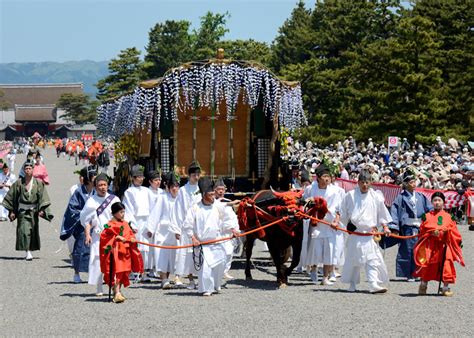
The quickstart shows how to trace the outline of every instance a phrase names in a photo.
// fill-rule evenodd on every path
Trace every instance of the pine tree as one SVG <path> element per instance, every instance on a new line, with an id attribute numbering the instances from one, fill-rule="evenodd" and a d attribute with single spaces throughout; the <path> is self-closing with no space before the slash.
<path id="1" fill-rule="evenodd" d="M 280 72 L 286 65 L 290 65 L 303 63 L 310 58 L 312 47 L 313 49 L 311 38 L 311 10 L 306 8 L 304 1 L 300 0 L 293 10 L 289 19 L 288 18 L 279 29 L 278 35 L 275 39 L 272 45 L 272 56 L 270 65 L 276 72 Z"/>
<path id="2" fill-rule="evenodd" d="M 177 66 L 185 62 L 191 61 L 192 57 L 192 37 L 189 31 L 191 23 L 185 20 L 177 21 L 172 21 L 168 20 L 163 23 L 158 23 L 149 31 L 149 41 L 146 49 L 147 53 L 145 57 L 145 69 L 148 78 L 157 78 L 162 76 L 169 69 Z"/>
<path id="3" fill-rule="evenodd" d="M 200 26 L 199 29 L 193 31 L 193 57 L 197 60 L 202 60 L 216 57 L 215 56 L 218 48 L 218 44 L 227 32 L 229 31 L 226 27 L 227 18 L 230 16 L 227 12 L 223 14 L 208 12 L 201 18 Z"/>
<path id="4" fill-rule="evenodd" d="M 347 67 L 347 73 L 350 78 L 348 109 L 355 113 L 350 117 L 345 113 L 346 120 L 351 128 L 357 131 L 356 136 L 363 137 L 371 136 L 381 142 L 389 134 L 408 137 L 412 140 L 427 141 L 424 137 L 438 127 L 440 117 L 447 113 L 446 91 L 441 75 L 441 71 L 437 66 L 437 50 L 439 46 L 438 37 L 431 20 L 407 12 L 400 20 L 392 37 L 367 44 L 359 54 L 353 54 L 351 67 Z"/>
<path id="5" fill-rule="evenodd" d="M 354 133 L 356 124 L 348 125 L 348 120 L 357 121 L 358 116 L 350 106 L 350 82 L 354 80 L 347 68 L 354 62 L 354 55 L 358 55 L 362 46 L 371 42 L 386 39 L 395 25 L 397 18 L 396 10 L 399 6 L 399 1 L 370 1 L 360 0 L 348 2 L 334 0 L 318 1 L 312 13 L 311 21 L 312 33 L 311 38 L 314 46 L 311 58 L 301 66 L 287 67 L 287 76 L 301 81 L 303 90 L 305 107 L 308 112 L 309 122 L 314 125 L 311 129 L 313 140 L 330 142 L 342 138 L 345 134 Z"/>
<path id="6" fill-rule="evenodd" d="M 442 78 L 447 90 L 448 111 L 442 117 L 444 127 L 435 132 L 441 136 L 452 137 L 467 139 L 472 135 L 472 126 L 474 122 L 474 116 L 472 95 L 474 80 L 474 38 L 472 30 L 474 26 L 474 2 L 462 0 L 425 1 L 415 1 L 413 12 L 433 22 L 440 44 L 438 51 L 437 66 L 442 72 Z"/>
<path id="7" fill-rule="evenodd" d="M 225 51 L 225 58 L 231 58 L 229 59 L 239 60 L 256 61 L 265 65 L 268 65 L 271 56 L 270 52 L 270 48 L 267 44 L 263 42 L 259 42 L 252 39 L 247 40 L 227 40 L 217 43 L 218 48 L 223 48 Z"/>
<path id="8" fill-rule="evenodd" d="M 133 90 L 138 84 L 142 80 L 146 77 L 145 73 L 143 70 L 143 64 L 140 58 L 140 51 L 134 47 L 121 50 L 117 58 L 111 60 L 108 66 L 110 74 L 105 78 L 100 80 L 97 84 L 98 91 L 97 98 L 102 101 L 110 99 L 127 93 Z"/>
<path id="9" fill-rule="evenodd" d="M 85 94 L 77 94 L 65 93 L 61 95 L 56 104 L 57 107 L 64 109 L 66 113 L 62 117 L 68 120 L 77 124 L 88 123 L 94 123 L 96 118 L 96 109 L 98 105 L 98 101 L 94 100 L 91 100 L 89 96 Z"/>

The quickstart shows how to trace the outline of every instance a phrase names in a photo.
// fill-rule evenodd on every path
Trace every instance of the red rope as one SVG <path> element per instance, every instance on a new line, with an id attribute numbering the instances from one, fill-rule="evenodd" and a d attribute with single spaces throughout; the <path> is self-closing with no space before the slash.
<path id="1" fill-rule="evenodd" d="M 253 233 L 257 232 L 274 225 L 286 221 L 289 217 L 283 217 L 272 222 L 256 228 L 237 235 L 238 236 L 232 236 L 200 242 L 200 245 L 207 245 L 225 241 L 235 238 L 243 237 Z M 135 241 L 136 243 L 148 246 L 164 249 L 180 249 L 194 247 L 194 245 L 192 244 L 177 246 L 158 245 L 139 241 Z"/>
<path id="2" fill-rule="evenodd" d="M 376 232 L 366 233 L 354 231 L 350 231 L 346 229 L 336 226 L 335 229 L 341 231 L 345 232 L 352 235 L 365 236 L 375 236 L 380 235 L 378 236 L 387 235 L 383 232 Z M 305 218 L 308 218 L 317 222 L 317 223 L 321 223 L 326 224 L 332 226 L 332 223 L 328 222 L 306 214 L 301 212 L 298 212 L 299 215 Z M 415 238 L 419 236 L 419 235 L 404 236 L 393 234 L 389 234 L 388 236 L 399 239 L 406 239 Z"/>

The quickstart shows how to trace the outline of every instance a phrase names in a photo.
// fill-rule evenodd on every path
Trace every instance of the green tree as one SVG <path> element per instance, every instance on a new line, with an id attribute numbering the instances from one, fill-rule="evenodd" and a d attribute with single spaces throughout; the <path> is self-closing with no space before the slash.
<path id="1" fill-rule="evenodd" d="M 346 69 L 350 84 L 348 91 L 348 110 L 352 111 L 352 115 L 344 114 L 345 120 L 351 129 L 356 131 L 356 136 L 364 137 L 373 136 L 380 141 L 386 137 L 388 133 L 408 137 L 412 140 L 429 141 L 427 137 L 441 128 L 447 111 L 446 89 L 443 84 L 441 69 L 437 68 L 438 49 L 440 45 L 438 35 L 434 29 L 434 24 L 428 19 L 408 13 L 400 20 L 393 37 L 368 44 L 359 55 L 352 54 L 354 63 Z"/>
<path id="2" fill-rule="evenodd" d="M 148 78 L 157 78 L 162 76 L 169 69 L 177 66 L 184 62 L 189 62 L 192 58 L 192 37 L 189 31 L 191 23 L 185 20 L 177 21 L 168 20 L 163 23 L 158 23 L 149 31 L 149 41 L 146 49 L 147 53 L 145 57 L 145 68 Z"/>
<path id="3" fill-rule="evenodd" d="M 400 1 L 371 1 L 359 0 L 348 2 L 333 0 L 318 1 L 311 15 L 311 39 L 313 46 L 310 59 L 301 64 L 287 65 L 281 72 L 288 79 L 301 81 L 303 91 L 305 107 L 308 113 L 308 120 L 312 126 L 308 131 L 302 130 L 302 135 L 308 136 L 313 135 L 312 140 L 319 142 L 332 142 L 354 131 L 347 123 L 348 117 L 357 120 L 356 112 L 349 106 L 350 86 L 353 76 L 346 70 L 363 50 L 363 46 L 373 41 L 383 41 L 390 36 L 398 19 L 397 9 Z M 358 80 L 363 81 L 363 76 Z"/>
<path id="4" fill-rule="evenodd" d="M 200 60 L 212 58 L 216 56 L 216 52 L 218 48 L 218 44 L 227 32 L 229 31 L 226 27 L 227 20 L 230 16 L 228 12 L 223 14 L 217 13 L 215 14 L 209 11 L 202 18 L 201 16 L 200 26 L 197 30 L 193 30 L 193 55 L 194 59 Z"/>
<path id="5" fill-rule="evenodd" d="M 110 99 L 124 94 L 134 89 L 140 81 L 146 78 L 146 74 L 143 69 L 143 63 L 140 59 L 140 51 L 134 47 L 121 50 L 117 58 L 111 60 L 108 66 L 110 74 L 103 79 L 99 80 L 96 86 L 98 90 L 97 98 L 102 101 Z"/>
<path id="6" fill-rule="evenodd" d="M 257 61 L 265 65 L 268 65 L 271 54 L 270 48 L 267 44 L 263 42 L 259 42 L 252 39 L 247 40 L 229 40 L 223 41 L 218 43 L 217 47 L 225 49 L 225 57 L 230 58 L 236 60 L 248 60 Z"/>
<path id="7" fill-rule="evenodd" d="M 435 132 L 441 136 L 455 137 L 467 140 L 472 134 L 472 127 L 474 120 L 473 102 L 472 97 L 474 78 L 474 37 L 473 33 L 474 21 L 474 2 L 470 1 L 451 0 L 437 1 L 423 1 L 414 1 L 413 13 L 429 20 L 434 24 L 433 28 L 437 33 L 437 37 L 440 44 L 438 49 L 437 66 L 442 72 L 443 82 L 447 89 L 446 98 L 448 102 L 448 110 L 443 118 L 443 123 L 447 126 Z"/>
<path id="8" fill-rule="evenodd" d="M 283 24 L 279 29 L 278 35 L 275 39 L 272 45 L 272 54 L 270 66 L 277 72 L 278 72 L 287 65 L 303 63 L 310 58 L 312 49 L 314 45 L 312 39 L 311 14 L 311 10 L 306 8 L 304 1 L 300 0 L 297 5 L 293 10 L 290 17 Z"/>
<path id="9" fill-rule="evenodd" d="M 266 52 L 260 43 L 250 40 L 243 42 L 238 41 L 234 43 L 226 42 L 220 42 L 228 30 L 225 25 L 230 14 L 226 13 L 223 14 L 208 12 L 201 18 L 199 28 L 190 31 L 191 22 L 183 20 L 177 21 L 168 20 L 163 23 L 156 24 L 149 32 L 149 40 L 146 50 L 145 62 L 143 68 L 146 72 L 147 78 L 155 78 L 160 77 L 169 69 L 178 66 L 183 63 L 196 60 L 215 58 L 217 49 L 223 44 L 224 48 L 229 47 L 229 53 L 234 53 L 241 56 L 244 52 L 237 49 L 244 44 L 250 48 L 255 48 L 251 51 L 257 51 L 259 56 Z"/>
<path id="10" fill-rule="evenodd" d="M 71 121 L 77 124 L 90 123 L 94 123 L 96 119 L 96 109 L 99 103 L 99 102 L 95 100 L 91 100 L 89 96 L 85 94 L 77 94 L 65 93 L 61 95 L 56 104 L 57 108 L 61 108 L 65 110 L 66 113 L 62 116 L 67 120 Z"/>
<path id="11" fill-rule="evenodd" d="M 5 95 L 3 91 L 1 89 L 0 92 L 0 110 L 6 110 L 11 107 L 11 103 L 8 101 L 4 99 L 4 95 Z"/>

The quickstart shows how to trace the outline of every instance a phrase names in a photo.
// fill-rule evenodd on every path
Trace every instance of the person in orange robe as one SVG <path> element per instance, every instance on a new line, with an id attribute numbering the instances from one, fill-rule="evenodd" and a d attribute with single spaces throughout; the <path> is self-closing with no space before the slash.
<path id="1" fill-rule="evenodd" d="M 91 164 L 95 165 L 97 164 L 96 162 L 97 158 L 100 153 L 98 146 L 97 141 L 94 141 L 88 150 L 88 154 L 89 160 Z"/>
<path id="2" fill-rule="evenodd" d="M 84 149 L 84 145 L 82 141 L 81 140 L 77 140 L 76 143 L 76 148 L 77 146 L 80 150 L 81 151 L 85 150 Z"/>
<path id="3" fill-rule="evenodd" d="M 104 280 L 106 284 L 113 288 L 114 296 L 113 301 L 116 303 L 122 303 L 125 299 L 121 292 L 121 286 L 126 287 L 130 285 L 129 276 L 131 272 L 143 273 L 144 267 L 142 257 L 138 249 L 135 237 L 131 228 L 128 223 L 124 221 L 125 209 L 124 205 L 120 202 L 116 202 L 111 207 L 113 218 L 105 226 L 100 238 L 100 262 L 101 270 L 104 275 Z"/>
<path id="4" fill-rule="evenodd" d="M 55 147 L 57 155 L 58 159 L 59 158 L 61 150 L 63 146 L 63 144 L 62 140 L 58 138 L 59 139 L 56 139 L 55 143 Z"/>
<path id="5" fill-rule="evenodd" d="M 452 296 L 453 292 L 449 289 L 449 284 L 454 284 L 456 279 L 456 271 L 454 265 L 455 261 L 464 266 L 464 262 L 461 248 L 462 238 L 457 228 L 456 222 L 452 218 L 450 214 L 443 210 L 445 199 L 444 193 L 436 192 L 432 195 L 432 202 L 434 209 L 424 215 L 423 220 L 420 226 L 420 236 L 414 250 L 414 256 L 417 267 L 414 273 L 414 277 L 420 277 L 421 281 L 418 294 L 425 295 L 427 291 L 428 281 L 434 280 L 443 282 L 442 295 L 447 296 Z"/>

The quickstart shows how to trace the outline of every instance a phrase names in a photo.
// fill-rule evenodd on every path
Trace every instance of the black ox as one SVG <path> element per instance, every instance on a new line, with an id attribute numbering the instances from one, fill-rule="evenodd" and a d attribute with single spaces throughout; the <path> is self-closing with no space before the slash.
<path id="1" fill-rule="evenodd" d="M 257 193 L 253 199 L 245 199 L 240 203 L 238 213 L 240 231 L 248 231 L 259 227 L 279 219 L 284 219 L 284 221 L 259 231 L 246 236 L 245 252 L 246 254 L 246 266 L 245 271 L 246 279 L 252 279 L 250 261 L 255 240 L 258 238 L 266 242 L 271 256 L 276 267 L 277 277 L 277 283 L 280 288 L 287 286 L 289 277 L 294 269 L 299 264 L 302 246 L 303 232 L 302 219 L 298 213 L 300 210 L 302 191 L 298 192 L 277 192 L 270 190 L 264 190 Z M 285 263 L 289 256 L 290 248 L 292 252 L 292 257 L 291 264 L 287 267 Z"/>

